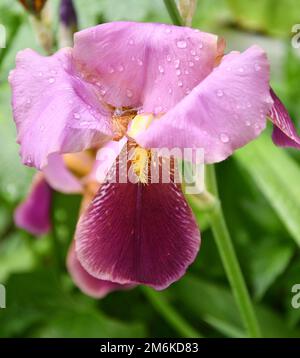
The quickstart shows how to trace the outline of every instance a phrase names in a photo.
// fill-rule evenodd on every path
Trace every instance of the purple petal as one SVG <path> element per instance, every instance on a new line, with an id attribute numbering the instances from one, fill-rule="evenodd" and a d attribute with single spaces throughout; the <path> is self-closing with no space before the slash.
<path id="1" fill-rule="evenodd" d="M 255 46 L 241 54 L 231 55 L 226 59 L 202 82 L 186 97 L 176 106 L 165 115 L 152 123 L 148 130 L 138 136 L 137 141 L 143 146 L 149 148 L 203 148 L 205 163 L 212 163 L 224 160 L 236 150 L 257 137 L 266 126 L 266 117 L 270 110 L 273 102 L 269 92 L 269 65 L 265 53 L 259 47 Z"/>
<path id="2" fill-rule="evenodd" d="M 191 210 L 187 204 L 179 187 L 175 183 L 165 184 L 135 184 L 105 183 L 100 189 L 93 202 L 81 218 L 77 228 L 76 237 L 76 252 L 83 267 L 92 275 L 98 278 L 124 284 L 145 284 L 162 290 L 183 276 L 188 266 L 194 261 L 200 246 L 200 233 Z"/>
<path id="3" fill-rule="evenodd" d="M 74 55 L 76 60 L 80 62 L 98 78 L 106 92 L 104 99 L 116 107 L 124 106 L 133 107 L 143 106 L 144 112 L 164 112 L 172 107 L 213 70 L 216 59 L 223 50 L 224 42 L 218 42 L 217 36 L 184 27 L 171 26 L 163 24 L 123 22 L 114 22 L 87 29 L 75 34 Z"/>
<path id="4" fill-rule="evenodd" d="M 128 289 L 129 288 L 133 288 L 133 286 L 124 285 L 120 285 L 109 281 L 100 280 L 92 276 L 83 268 L 78 259 L 76 255 L 75 248 L 75 242 L 70 248 L 67 259 L 67 267 L 70 274 L 74 282 L 82 292 L 94 298 L 103 298 L 112 291 Z"/>
<path id="5" fill-rule="evenodd" d="M 37 175 L 34 181 L 30 192 L 28 196 L 25 201 L 18 206 L 15 212 L 14 217 L 15 222 L 16 226 L 25 230 L 35 235 L 42 235 L 47 233 L 51 229 L 50 214 L 51 200 L 52 196 L 51 189 L 47 183 L 42 175 Z"/>
<path id="6" fill-rule="evenodd" d="M 41 169 L 47 165 L 47 157 L 53 153 L 77 152 L 90 147 L 104 140 L 112 134 L 109 124 L 110 113 L 102 107 L 98 93 L 95 89 L 96 86 L 84 81 L 76 72 L 71 49 L 65 49 L 61 50 L 51 57 L 43 57 L 29 49 L 18 53 L 16 69 L 11 72 L 9 79 L 12 87 L 13 99 L 13 111 L 18 133 L 18 141 L 21 145 L 21 154 L 24 164 Z"/>
<path id="7" fill-rule="evenodd" d="M 79 179 L 74 176 L 66 167 L 64 162 L 62 156 L 57 154 L 53 154 L 48 157 L 48 164 L 43 170 L 43 172 L 49 185 L 54 189 L 60 192 L 67 193 L 82 193 L 82 185 Z"/>
<path id="8" fill-rule="evenodd" d="M 270 91 L 272 98 L 274 102 L 273 106 L 269 114 L 269 116 L 274 125 L 273 133 L 272 137 L 275 144 L 282 147 L 292 147 L 300 149 L 300 138 L 296 130 L 287 110 L 283 104 L 272 89 Z"/>

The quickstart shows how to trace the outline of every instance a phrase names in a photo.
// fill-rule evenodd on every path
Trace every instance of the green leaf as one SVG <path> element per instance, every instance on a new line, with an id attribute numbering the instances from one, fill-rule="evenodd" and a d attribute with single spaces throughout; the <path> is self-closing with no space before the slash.
<path id="1" fill-rule="evenodd" d="M 251 276 L 254 288 L 254 295 L 256 299 L 260 300 L 268 289 L 278 277 L 288 266 L 294 252 L 293 246 L 286 242 L 280 242 L 274 238 L 270 237 L 266 240 L 263 240 L 252 249 L 253 253 L 248 256 L 252 259 L 250 264 L 251 272 Z"/>
<path id="2" fill-rule="evenodd" d="M 287 37 L 289 36 L 293 25 L 299 22 L 300 13 L 299 0 L 287 0 L 283 1 L 279 0 L 226 0 L 237 21 L 241 25 L 252 30 L 261 31 L 276 35 L 281 35 Z"/>
<path id="3" fill-rule="evenodd" d="M 277 213 L 280 218 L 294 240 L 300 247 L 300 185 L 300 170 L 299 166 L 288 154 L 285 150 L 277 148 L 268 137 L 266 133 L 257 140 L 249 144 L 241 150 L 237 151 L 234 157 L 242 167 L 252 178 L 258 187 L 268 200 L 270 204 Z"/>
<path id="4" fill-rule="evenodd" d="M 235 301 L 229 289 L 217 284 L 198 279 L 190 275 L 179 282 L 176 286 L 168 291 L 174 293 L 174 299 L 181 305 L 182 305 L 192 313 L 194 317 L 205 322 L 222 334 L 229 337 L 246 337 L 246 333 L 244 330 Z M 289 327 L 280 315 L 261 305 L 256 305 L 255 308 L 261 329 L 264 337 L 299 337 L 300 331 Z"/>
<path id="5" fill-rule="evenodd" d="M 48 269 L 29 273 L 17 274 L 11 276 L 6 285 L 7 299 L 7 308 L 0 311 L 0 337 L 11 337 L 23 335 L 34 337 L 107 337 L 141 337 L 146 335 L 143 325 L 139 323 L 120 322 L 114 319 L 109 318 L 96 308 L 95 301 L 87 298 L 83 295 L 77 296 L 71 296 L 62 286 L 56 275 L 49 267 Z"/>

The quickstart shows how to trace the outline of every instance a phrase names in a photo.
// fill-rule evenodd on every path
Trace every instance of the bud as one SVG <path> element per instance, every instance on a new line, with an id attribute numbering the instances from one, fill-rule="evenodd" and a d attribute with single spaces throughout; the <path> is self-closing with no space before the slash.
<path id="1" fill-rule="evenodd" d="M 183 20 L 185 25 L 187 26 L 191 26 L 192 24 L 192 20 L 196 10 L 197 4 L 197 0 L 179 0 L 179 11 Z"/>
<path id="2" fill-rule="evenodd" d="M 47 0 L 19 0 L 19 2 L 23 5 L 25 9 L 36 16 L 39 16 Z"/>
<path id="3" fill-rule="evenodd" d="M 77 30 L 77 16 L 75 8 L 72 0 L 61 0 L 60 7 L 60 18 L 59 41 L 59 46 L 62 47 L 72 46 L 73 44 L 73 35 Z"/>

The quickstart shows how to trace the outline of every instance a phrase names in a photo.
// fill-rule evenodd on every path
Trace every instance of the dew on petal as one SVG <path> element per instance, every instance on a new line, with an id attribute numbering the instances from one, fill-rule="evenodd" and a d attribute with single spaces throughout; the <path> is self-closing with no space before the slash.
<path id="1" fill-rule="evenodd" d="M 73 114 L 74 119 L 78 120 L 79 118 L 80 120 L 81 116 L 79 113 L 75 112 Z"/>
<path id="2" fill-rule="evenodd" d="M 128 89 L 126 90 L 126 94 L 128 98 L 132 98 L 133 94 L 132 90 Z"/>
<path id="3" fill-rule="evenodd" d="M 180 60 L 178 59 L 177 58 L 174 62 L 175 67 L 176 69 L 179 68 L 180 64 Z"/>
<path id="4" fill-rule="evenodd" d="M 164 73 L 164 69 L 163 66 L 159 65 L 158 68 L 158 69 L 160 73 Z"/>
<path id="5" fill-rule="evenodd" d="M 172 88 L 169 88 L 168 93 L 170 94 L 174 93 L 173 92 Z"/>
<path id="6" fill-rule="evenodd" d="M 245 124 L 247 127 L 251 126 L 251 123 L 248 119 L 245 123 Z"/>
<path id="7" fill-rule="evenodd" d="M 119 67 L 117 68 L 119 72 L 123 72 L 124 70 L 124 66 L 121 64 L 117 66 Z"/>
<path id="8" fill-rule="evenodd" d="M 224 93 L 222 90 L 218 90 L 217 92 L 217 96 L 220 97 L 221 97 L 225 94 Z"/>
<path id="9" fill-rule="evenodd" d="M 171 62 L 171 56 L 169 55 L 168 54 L 166 58 L 168 62 Z"/>
<path id="10" fill-rule="evenodd" d="M 251 103 L 248 103 L 247 106 L 247 108 L 251 108 L 252 107 Z"/>
<path id="11" fill-rule="evenodd" d="M 176 75 L 179 76 L 181 75 L 181 70 L 179 69 L 176 70 Z"/>
<path id="12" fill-rule="evenodd" d="M 202 49 L 203 47 L 203 43 L 201 41 L 199 44 L 199 49 Z"/>
<path id="13" fill-rule="evenodd" d="M 229 136 L 225 133 L 221 133 L 220 135 L 220 139 L 222 143 L 228 143 L 230 140 Z"/>
<path id="14" fill-rule="evenodd" d="M 137 62 L 139 66 L 143 66 L 143 61 L 139 59 L 138 58 Z"/>
<path id="15" fill-rule="evenodd" d="M 135 40 L 131 39 L 128 41 L 129 45 L 134 45 L 134 41 Z"/>
<path id="16" fill-rule="evenodd" d="M 55 78 L 51 77 L 51 79 L 50 77 L 48 81 L 51 85 L 52 84 L 55 82 Z"/>
<path id="17" fill-rule="evenodd" d="M 192 56 L 195 56 L 196 54 L 196 52 L 193 48 L 190 52 Z"/>
<path id="18" fill-rule="evenodd" d="M 187 42 L 184 40 L 181 40 L 177 41 L 177 47 L 181 49 L 185 49 L 187 46 Z"/>
<path id="19" fill-rule="evenodd" d="M 193 67 L 194 65 L 194 64 L 191 60 L 189 63 L 189 67 Z"/>
<path id="20" fill-rule="evenodd" d="M 100 93 L 103 97 L 105 95 L 107 91 L 106 91 L 104 88 L 100 90 Z"/>
<path id="21" fill-rule="evenodd" d="M 168 26 L 165 30 L 166 33 L 169 34 L 170 34 L 172 30 L 171 30 Z"/>
<path id="22" fill-rule="evenodd" d="M 241 66 L 238 70 L 239 73 L 243 73 L 244 72 L 244 68 L 242 67 Z"/>
<path id="23" fill-rule="evenodd" d="M 259 72 L 261 70 L 261 66 L 259 64 L 255 64 L 255 71 Z"/>
<path id="24" fill-rule="evenodd" d="M 42 72 L 38 72 L 38 76 L 41 77 L 43 76 L 43 73 Z"/>
<path id="25" fill-rule="evenodd" d="M 115 72 L 113 67 L 109 67 L 109 70 L 108 70 L 110 74 L 111 74 Z"/>
<path id="26" fill-rule="evenodd" d="M 182 81 L 178 81 L 178 86 L 181 87 L 183 86 L 183 82 Z"/>
<path id="27" fill-rule="evenodd" d="M 31 99 L 29 97 L 26 101 L 27 104 L 31 104 Z"/>
<path id="28" fill-rule="evenodd" d="M 155 106 L 154 113 L 157 114 L 158 114 L 162 112 L 162 107 L 161 106 L 157 106 L 156 108 Z"/>

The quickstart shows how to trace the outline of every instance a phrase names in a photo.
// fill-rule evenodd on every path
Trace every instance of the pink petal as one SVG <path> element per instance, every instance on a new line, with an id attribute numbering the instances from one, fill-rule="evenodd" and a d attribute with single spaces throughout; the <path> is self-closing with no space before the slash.
<path id="1" fill-rule="evenodd" d="M 83 30 L 75 35 L 74 58 L 78 61 L 100 81 L 104 91 L 106 92 L 104 97 L 106 101 L 116 107 L 126 106 L 131 107 L 143 107 L 144 112 L 164 112 L 171 108 L 212 71 L 216 59 L 223 50 L 224 42 L 218 42 L 217 36 L 188 28 L 153 23 L 114 22 Z"/>
<path id="2" fill-rule="evenodd" d="M 72 243 L 67 258 L 67 267 L 70 274 L 74 282 L 82 292 L 94 298 L 103 298 L 108 294 L 113 291 L 131 288 L 133 288 L 125 285 L 121 285 L 108 281 L 100 280 L 90 275 L 82 266 L 77 258 L 75 250 L 75 243 Z"/>
<path id="3" fill-rule="evenodd" d="M 47 158 L 50 154 L 81 151 L 94 145 L 104 140 L 112 134 L 108 124 L 110 113 L 102 107 L 94 85 L 85 82 L 76 71 L 71 49 L 63 49 L 50 57 L 43 57 L 29 49 L 18 53 L 16 68 L 10 75 L 9 79 L 12 87 L 13 99 L 13 111 L 18 133 L 18 141 L 21 145 L 21 154 L 23 161 L 26 165 L 42 168 L 47 165 Z"/>
<path id="4" fill-rule="evenodd" d="M 92 275 L 98 278 L 124 284 L 145 284 L 158 289 L 164 289 L 184 275 L 187 268 L 194 260 L 199 249 L 200 241 L 200 233 L 191 210 L 187 204 L 179 187 L 175 183 L 165 184 L 133 184 L 107 183 L 103 184 L 94 200 L 81 218 L 77 228 L 76 237 L 76 252 L 83 267 Z"/>
<path id="5" fill-rule="evenodd" d="M 51 189 L 42 175 L 38 174 L 35 178 L 32 187 L 28 196 L 25 201 L 18 206 L 15 212 L 14 217 L 15 222 L 16 226 L 25 230 L 35 235 L 41 235 L 45 234 L 49 231 L 51 227 L 50 217 L 51 197 L 52 199 Z"/>
<path id="6" fill-rule="evenodd" d="M 282 147 L 292 147 L 300 149 L 300 138 L 296 130 L 287 110 L 283 104 L 277 96 L 272 89 L 270 91 L 274 104 L 269 114 L 269 116 L 274 125 L 273 135 L 272 137 L 275 144 Z"/>
<path id="7" fill-rule="evenodd" d="M 230 59 L 225 59 L 218 67 L 185 98 L 176 106 L 165 115 L 152 123 L 150 127 L 136 139 L 143 146 L 149 148 L 202 148 L 204 152 L 205 163 L 212 163 L 222 161 L 232 154 L 235 150 L 243 146 L 258 136 L 266 126 L 266 117 L 271 108 L 273 102 L 269 93 L 269 66 L 265 52 L 255 45 L 240 55 L 230 55 Z"/>
<path id="8" fill-rule="evenodd" d="M 48 157 L 48 162 L 47 166 L 43 170 L 43 172 L 49 185 L 54 189 L 60 192 L 67 193 L 82 193 L 82 185 L 79 179 L 74 176 L 66 167 L 64 162 L 62 156 L 57 154 L 53 154 Z"/>

